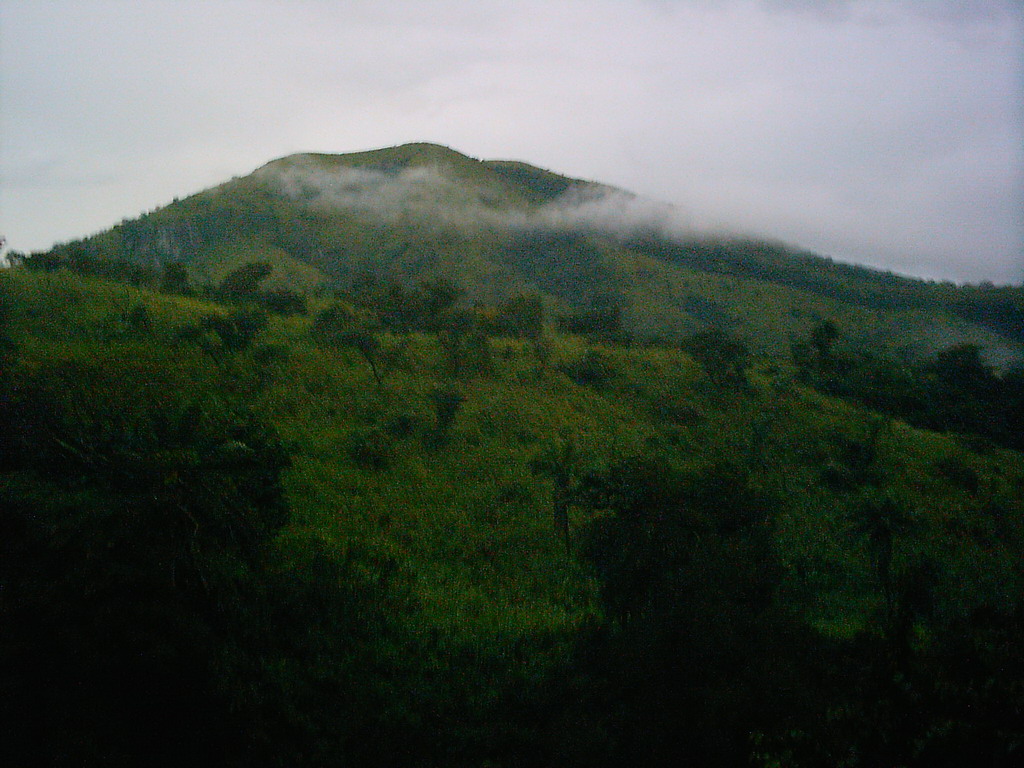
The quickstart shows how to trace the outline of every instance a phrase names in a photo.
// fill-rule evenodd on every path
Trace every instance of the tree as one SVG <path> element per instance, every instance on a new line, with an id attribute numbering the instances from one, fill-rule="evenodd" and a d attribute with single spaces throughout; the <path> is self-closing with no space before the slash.
<path id="1" fill-rule="evenodd" d="M 436 389 L 431 393 L 436 415 L 436 439 L 441 442 L 446 438 L 456 416 L 465 400 L 465 396 L 454 387 L 442 387 Z"/>
<path id="2" fill-rule="evenodd" d="M 552 507 L 554 528 L 557 534 L 563 537 L 566 552 L 570 552 L 569 508 L 578 492 L 578 484 L 581 471 L 581 461 L 573 443 L 568 440 L 562 440 L 541 453 L 529 464 L 533 471 L 548 476 L 553 482 Z"/>
<path id="3" fill-rule="evenodd" d="M 531 349 L 538 364 L 538 372 L 542 377 L 546 372 L 551 362 L 554 352 L 554 346 L 549 336 L 542 334 L 531 342 Z"/>
<path id="4" fill-rule="evenodd" d="M 0 472 L 11 459 L 12 453 L 10 442 L 13 438 L 8 425 L 14 414 L 12 400 L 12 386 L 9 377 L 18 355 L 18 348 L 13 336 L 14 298 L 12 287 L 7 276 L 0 272 Z"/>
<path id="5" fill-rule="evenodd" d="M 164 265 L 164 270 L 160 286 L 161 290 L 167 293 L 187 294 L 191 290 L 189 277 L 185 266 L 180 262 L 169 262 Z"/>
<path id="6" fill-rule="evenodd" d="M 422 325 L 425 330 L 437 330 L 443 327 L 442 318 L 453 309 L 456 304 L 465 294 L 465 290 L 444 279 L 440 279 L 420 285 L 418 293 L 421 297 L 423 318 Z"/>
<path id="7" fill-rule="evenodd" d="M 202 323 L 202 328 L 213 333 L 220 341 L 222 348 L 228 352 L 233 353 L 241 352 L 249 348 L 257 336 L 265 329 L 268 322 L 267 314 L 264 310 L 256 308 L 244 308 L 231 311 L 226 315 L 212 314 L 205 317 Z"/>
<path id="8" fill-rule="evenodd" d="M 558 317 L 560 329 L 569 333 L 591 336 L 610 343 L 620 342 L 629 340 L 623 328 L 623 316 L 622 303 L 619 297 L 599 295 L 591 298 L 590 307 L 573 314 Z"/>
<path id="9" fill-rule="evenodd" d="M 322 344 L 336 348 L 348 347 L 356 350 L 369 366 L 378 389 L 383 385 L 381 366 L 382 347 L 375 334 L 372 325 L 365 317 L 361 317 L 345 304 L 337 303 L 316 315 L 311 332 L 314 338 Z"/>
<path id="10" fill-rule="evenodd" d="M 718 388 L 741 389 L 748 385 L 746 372 L 750 364 L 751 354 L 747 346 L 720 329 L 710 329 L 689 337 L 682 344 L 682 348 L 700 362 L 712 384 Z"/>
<path id="11" fill-rule="evenodd" d="M 995 385 L 996 379 L 993 368 L 982 360 L 980 347 L 973 344 L 962 344 L 938 353 L 933 366 L 934 371 L 939 380 L 948 386 L 960 391 L 969 391 L 978 394 L 988 393 Z"/>
<path id="12" fill-rule="evenodd" d="M 438 340 L 445 354 L 447 367 L 452 375 L 457 378 L 490 372 L 492 364 L 491 355 L 486 329 L 476 314 L 470 311 L 453 311 L 444 316 L 442 329 L 438 333 Z"/>
<path id="13" fill-rule="evenodd" d="M 571 380 L 582 386 L 588 386 L 598 389 L 602 389 L 610 385 L 619 374 L 613 358 L 609 354 L 596 350 L 589 350 L 577 361 L 564 363 L 558 366 L 559 370 L 566 374 Z"/>
<path id="14" fill-rule="evenodd" d="M 898 540 L 912 530 L 912 517 L 890 496 L 871 491 L 862 496 L 854 508 L 850 521 L 850 532 L 865 540 L 874 571 L 882 593 L 886 623 L 891 626 L 897 614 L 897 598 L 894 559 Z"/>
<path id="15" fill-rule="evenodd" d="M 536 342 L 541 339 L 544 327 L 544 315 L 543 304 L 539 296 L 517 296 L 498 304 L 495 322 L 497 334 L 518 338 L 529 339 Z"/>
<path id="16" fill-rule="evenodd" d="M 593 521 L 584 535 L 582 552 L 595 571 L 607 622 L 584 642 L 579 673 L 590 682 L 592 694 L 599 700 L 590 704 L 606 721 L 615 743 L 602 757 L 606 765 L 739 765 L 747 760 L 749 733 L 775 724 L 792 694 L 785 685 L 790 663 L 776 653 L 788 644 L 791 626 L 783 613 L 775 608 L 774 594 L 782 573 L 772 540 L 772 501 L 755 488 L 740 466 L 719 465 L 684 474 L 655 457 L 636 457 L 585 476 L 580 485 L 579 503 L 589 508 Z"/>
<path id="17" fill-rule="evenodd" d="M 447 280 L 441 280 L 425 283 L 409 290 L 396 283 L 392 283 L 381 289 L 374 285 L 360 296 L 360 302 L 375 311 L 384 327 L 396 332 L 407 332 L 411 330 L 438 331 L 444 326 L 446 319 L 465 292 Z"/>
<path id="18" fill-rule="evenodd" d="M 280 477 L 289 459 L 275 433 L 243 405 L 226 403 L 221 388 L 182 360 L 126 359 L 110 354 L 21 367 L 12 374 L 12 407 L 6 412 L 11 452 L 0 476 L 0 617 L 6 630 L 0 645 L 9 670 L 0 686 L 0 708 L 5 734 L 0 754 L 7 764 L 166 765 L 223 763 L 241 737 L 224 700 L 223 656 L 241 619 L 248 581 L 260 570 L 268 545 L 289 518 Z"/>
<path id="19" fill-rule="evenodd" d="M 13 290 L 6 275 L 0 274 L 0 376 L 13 361 L 16 349 L 12 335 L 12 329 L 14 318 L 14 299 Z"/>
<path id="20" fill-rule="evenodd" d="M 221 282 L 218 288 L 218 293 L 226 299 L 233 301 L 244 301 L 256 298 L 260 283 L 272 273 L 273 267 L 269 264 L 261 262 L 248 263 L 228 274 Z"/>
<path id="21" fill-rule="evenodd" d="M 259 292 L 256 298 L 262 306 L 273 312 L 284 315 L 304 315 L 307 311 L 307 302 L 305 296 L 291 289 L 278 289 Z"/>
<path id="22" fill-rule="evenodd" d="M 816 356 L 819 367 L 825 368 L 831 361 L 833 354 L 833 347 L 840 335 L 835 323 L 830 320 L 825 320 L 812 330 L 811 339 L 811 346 Z"/>

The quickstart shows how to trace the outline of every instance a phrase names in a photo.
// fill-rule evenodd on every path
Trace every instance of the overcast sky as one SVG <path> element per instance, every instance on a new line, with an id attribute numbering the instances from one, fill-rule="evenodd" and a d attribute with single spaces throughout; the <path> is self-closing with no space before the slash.
<path id="1" fill-rule="evenodd" d="M 831 256 L 930 278 L 1024 282 L 1024 11 L 1019 0 L 458 0 L 317 1 L 223 0 L 0 0 L 0 229 L 14 249 L 27 251 L 86 235 L 297 151 L 348 152 L 414 141 L 434 141 L 484 159 L 516 159 L 674 203 L 699 226 L 768 235 Z"/>

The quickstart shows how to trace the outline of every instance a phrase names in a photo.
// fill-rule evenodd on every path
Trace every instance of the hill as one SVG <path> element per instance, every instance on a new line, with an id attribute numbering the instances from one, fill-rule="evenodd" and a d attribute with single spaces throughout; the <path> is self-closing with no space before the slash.
<path id="1" fill-rule="evenodd" d="M 964 286 L 930 283 L 833 261 L 795 248 L 758 239 L 701 235 L 683 227 L 671 207 L 604 185 L 566 177 L 519 162 L 476 160 L 436 144 L 413 144 L 348 155 L 299 154 L 276 160 L 253 172 L 87 238 L 32 257 L 40 263 L 122 261 L 157 271 L 173 261 L 185 264 L 194 279 L 215 282 L 243 262 L 271 262 L 279 286 L 306 291 L 345 288 L 369 278 L 409 285 L 445 279 L 466 290 L 468 299 L 490 301 L 521 294 L 542 295 L 552 313 L 573 313 L 611 305 L 618 307 L 627 331 L 649 338 L 678 339 L 710 326 L 747 339 L 759 349 L 782 355 L 826 318 L 837 324 L 852 346 L 877 348 L 913 359 L 959 344 L 977 344 L 997 365 L 1024 359 L 1024 289 L 1018 287 Z"/>
<path id="2" fill-rule="evenodd" d="M 481 162 L 430 144 L 352 155 L 295 155 L 92 237 L 0 269 L 0 764 L 55 766 L 377 766 L 394 768 L 595 766 L 908 766 L 1017 765 L 1024 735 L 1024 368 L 996 368 L 976 342 L 1010 358 L 1019 352 L 1019 288 L 938 286 L 844 265 L 757 240 L 698 238 L 673 230 L 670 211 L 624 192 L 511 162 Z"/>
<path id="3" fill-rule="evenodd" d="M 73 273 L 17 268 L 0 273 L 0 560 L 3 756 L 8 765 L 483 766 L 737 764 L 823 766 L 842 764 L 962 765 L 968 758 L 1009 765 L 1021 741 L 1019 632 L 1024 628 L 1024 457 L 1003 443 L 1019 439 L 1024 387 L 997 376 L 964 350 L 914 377 L 931 388 L 937 432 L 826 392 L 845 361 L 824 325 L 811 340 L 798 375 L 718 334 L 702 334 L 680 344 L 629 344 L 618 334 L 560 332 L 525 300 L 467 307 L 446 286 L 361 288 L 320 303 L 312 314 L 268 300 L 266 270 L 245 266 L 226 275 L 217 293 L 168 283 L 160 290 Z M 1002 408 L 1016 392 L 1016 422 Z M 992 422 L 1015 428 L 984 436 Z"/>

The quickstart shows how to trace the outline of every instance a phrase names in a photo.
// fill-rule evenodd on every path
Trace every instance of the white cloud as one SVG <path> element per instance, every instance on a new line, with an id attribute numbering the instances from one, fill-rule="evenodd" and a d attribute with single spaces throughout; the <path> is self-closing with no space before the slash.
<path id="1" fill-rule="evenodd" d="M 468 227 L 492 227 L 538 229 L 590 229 L 622 235 L 639 230 L 654 230 L 673 235 L 683 235 L 689 229 L 681 212 L 673 206 L 602 185 L 574 184 L 553 200 L 540 206 L 520 206 L 501 198 L 501 191 L 466 184 L 438 165 L 416 166 L 389 171 L 325 164 L 315 156 L 295 156 L 257 170 L 256 177 L 272 191 L 315 210 L 371 212 L 375 218 L 389 220 L 413 218 Z"/>
<path id="2" fill-rule="evenodd" d="M 0 225 L 15 248 L 34 248 L 89 232 L 296 151 L 346 152 L 412 141 L 436 141 L 479 157 L 517 159 L 667 201 L 691 211 L 695 219 L 774 236 L 847 259 L 957 279 L 1024 280 L 1021 168 L 1024 164 L 1020 51 L 1024 22 L 1012 0 L 971 2 L 900 0 L 531 0 L 500 6 L 451 0 L 394 3 L 155 0 L 140 2 L 7 0 L 0 8 L 3 145 L 0 149 Z"/>

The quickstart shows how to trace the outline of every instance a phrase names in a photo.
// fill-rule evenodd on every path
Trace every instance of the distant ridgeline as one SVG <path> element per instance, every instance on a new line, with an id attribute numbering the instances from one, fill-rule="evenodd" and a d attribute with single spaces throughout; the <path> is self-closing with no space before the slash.
<path id="1" fill-rule="evenodd" d="M 254 172 L 86 238 L 25 258 L 26 265 L 38 269 L 65 267 L 83 273 L 141 284 L 157 285 L 167 264 L 182 262 L 195 282 L 213 284 L 246 261 L 272 264 L 276 287 L 302 292 L 349 285 L 369 275 L 409 286 L 443 278 L 466 290 L 469 298 L 493 299 L 524 294 L 544 295 L 560 311 L 580 310 L 611 299 L 621 308 L 626 328 L 642 337 L 677 338 L 714 326 L 749 339 L 759 349 L 783 354 L 819 322 L 833 321 L 858 343 L 918 356 L 963 343 L 980 345 L 999 364 L 1024 358 L 1024 287 L 966 286 L 922 281 L 831 260 L 779 244 L 751 239 L 705 237 L 684 231 L 674 222 L 671 208 L 610 187 L 560 176 L 522 163 L 475 160 L 438 145 L 414 144 L 351 155 L 298 155 L 275 161 Z"/>
<path id="2" fill-rule="evenodd" d="M 985 326 L 1018 341 L 1024 341 L 1024 286 L 996 286 L 989 284 L 958 286 L 949 282 L 938 283 L 914 279 L 858 265 L 839 263 L 812 253 L 791 249 L 781 245 L 751 240 L 698 240 L 677 243 L 664 238 L 646 238 L 629 243 L 630 247 L 666 260 L 714 273 L 748 277 L 801 289 L 846 303 L 882 310 L 915 309 L 946 309 L 971 322 Z"/>

